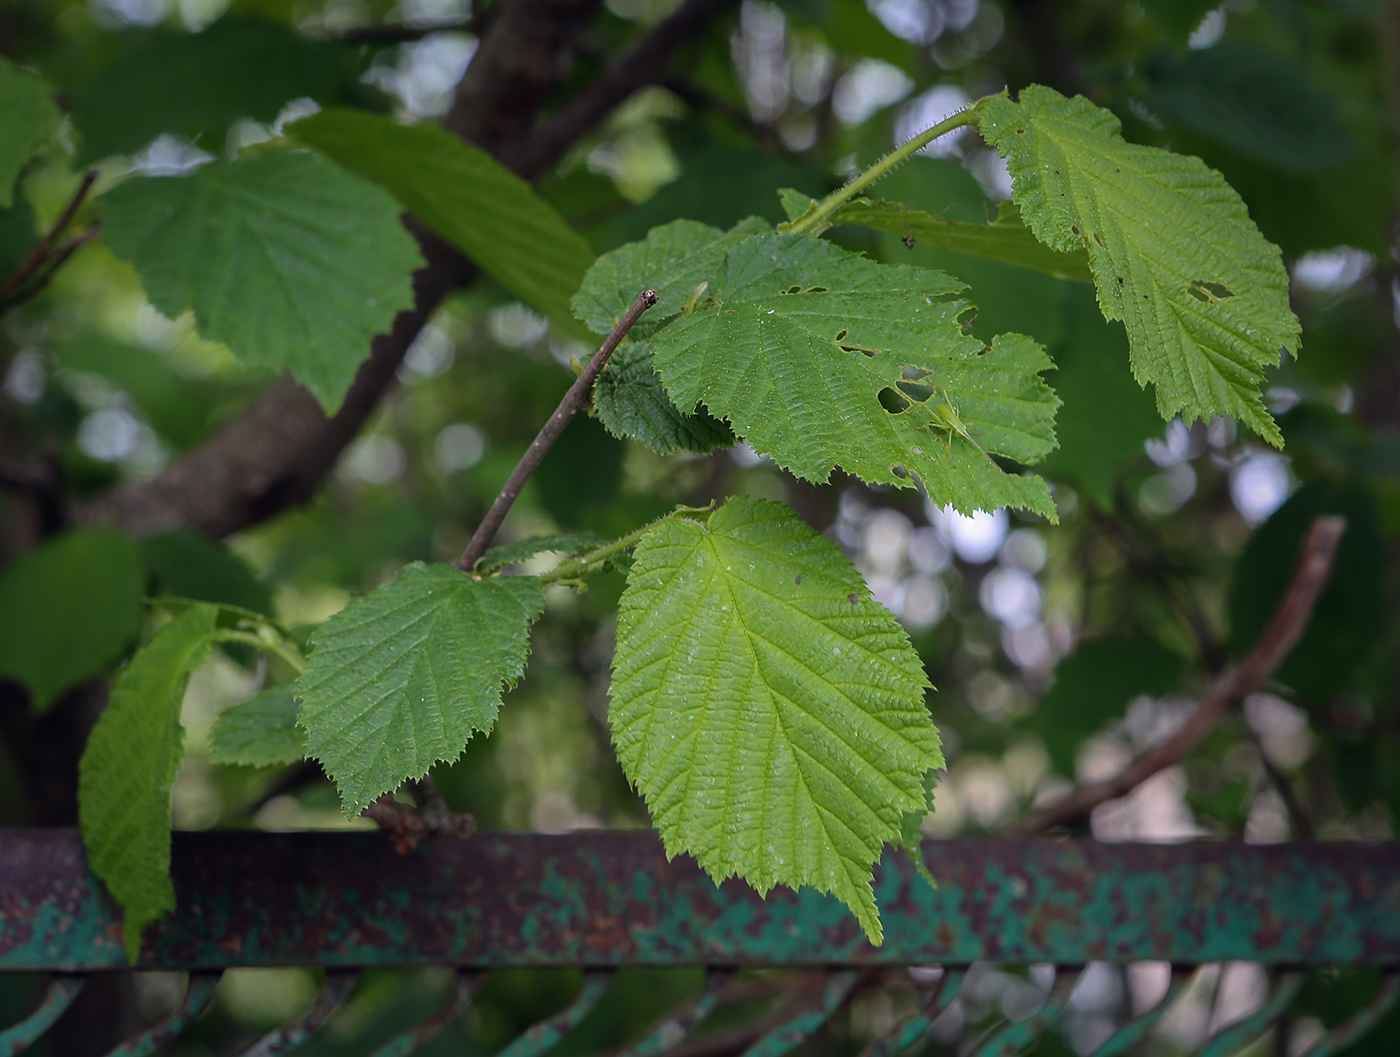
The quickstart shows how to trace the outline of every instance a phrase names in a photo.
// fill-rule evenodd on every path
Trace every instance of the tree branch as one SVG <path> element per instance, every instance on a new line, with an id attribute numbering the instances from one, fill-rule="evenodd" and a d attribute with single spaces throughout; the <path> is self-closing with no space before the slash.
<path id="1" fill-rule="evenodd" d="M 66 232 L 98 177 L 97 170 L 88 170 L 84 174 L 66 206 L 51 230 L 30 250 L 0 286 L 0 306 L 5 306 L 20 298 L 14 298 L 26 281 L 33 277 L 55 254 L 54 247 L 60 237 Z M 82 242 L 77 242 L 70 247 L 66 244 L 58 250 L 64 260 Z"/>
<path id="2" fill-rule="evenodd" d="M 661 80 L 673 55 L 680 47 L 696 38 L 708 22 L 725 9 L 736 4 L 737 0 L 686 0 L 674 13 L 658 25 L 584 91 L 544 122 L 522 143 L 506 155 L 510 164 L 518 170 L 537 172 L 556 162 L 576 140 L 600 124 L 609 113 L 639 89 Z"/>
<path id="3" fill-rule="evenodd" d="M 516 498 L 549 449 L 570 421 L 589 399 L 593 385 L 612 354 L 642 313 L 658 301 L 655 290 L 644 290 L 616 325 L 524 453 L 476 530 L 455 566 L 469 572 L 486 551 Z"/>
<path id="4" fill-rule="evenodd" d="M 1242 662 L 1224 669 L 1207 687 L 1196 709 L 1179 730 L 1158 745 L 1138 756 L 1114 777 L 1077 788 L 1052 805 L 1029 816 L 1009 830 L 1011 836 L 1026 837 L 1069 824 L 1085 816 L 1101 804 L 1123 796 L 1160 771 L 1179 762 L 1207 736 L 1234 705 L 1261 686 L 1275 672 L 1302 635 L 1331 572 L 1337 545 L 1347 525 L 1344 518 L 1328 516 L 1316 518 L 1303 544 L 1294 574 L 1267 627 Z"/>

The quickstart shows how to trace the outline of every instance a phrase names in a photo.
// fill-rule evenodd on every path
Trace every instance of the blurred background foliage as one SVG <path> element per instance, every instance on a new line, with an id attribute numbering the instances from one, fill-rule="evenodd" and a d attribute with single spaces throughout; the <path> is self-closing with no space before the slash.
<path id="1" fill-rule="evenodd" d="M 503 540 L 559 531 L 622 534 L 673 506 L 738 493 L 782 499 L 842 546 L 911 635 L 938 690 L 929 699 L 950 761 L 923 829 L 929 837 L 995 833 L 1072 783 L 1106 776 L 1181 720 L 1207 679 L 1253 643 L 1279 597 L 1310 519 L 1334 511 L 1349 519 L 1333 579 L 1310 629 L 1267 691 L 1251 696 L 1190 759 L 1095 812 L 1084 830 L 1101 839 L 1391 840 L 1400 816 L 1400 305 L 1396 245 L 1400 7 L 1367 0 L 1140 0 L 745 0 L 686 45 L 663 84 L 637 92 L 539 184 L 543 194 L 602 252 L 679 216 L 725 226 L 751 214 L 780 220 L 779 187 L 820 195 L 893 145 L 977 96 L 1038 81 L 1113 109 L 1129 139 L 1199 155 L 1237 187 L 1263 232 L 1282 247 L 1304 331 L 1301 357 L 1271 374 L 1268 397 L 1288 443 L 1279 454 L 1224 421 L 1163 424 L 1127 370 L 1122 328 L 1103 324 L 1088 287 L 851 228 L 832 236 L 877 258 L 945 269 L 970 284 L 978 335 L 1025 331 L 1053 350 L 1061 448 L 1044 464 L 1062 519 L 1058 527 L 998 511 L 964 517 L 933 508 L 918 496 L 838 478 L 820 488 L 794 481 L 743 445 L 704 457 L 664 459 L 582 417 L 571 426 L 515 507 Z M 62 209 L 83 167 L 98 162 L 103 182 L 129 171 L 176 172 L 263 142 L 287 119 L 333 103 L 425 120 L 443 115 L 492 9 L 460 0 L 6 0 L 0 4 L 0 52 L 55 84 L 66 117 L 0 214 L 0 275 L 7 274 Z M 312 501 L 221 542 L 178 531 L 140 541 L 150 591 L 236 603 L 298 626 L 317 623 L 412 560 L 451 561 L 588 351 L 484 279 L 452 296 L 412 347 L 387 398 Z M 44 459 L 72 502 L 154 474 L 200 441 L 271 382 L 145 302 L 134 274 L 97 240 L 81 247 L 40 296 L 7 312 L 0 327 L 3 560 L 10 561 L 53 527 L 9 476 L 21 459 Z M 552 832 L 649 824 L 610 750 L 605 722 L 613 616 L 624 579 L 613 571 L 579 593 L 553 588 L 524 683 L 508 696 L 495 732 L 434 773 L 449 802 L 488 828 Z M 191 751 L 173 796 L 176 827 L 343 827 L 331 787 L 305 766 L 282 773 L 210 765 L 207 733 L 220 710 L 256 691 L 268 674 L 251 656 L 228 650 L 196 676 L 184 706 Z M 1010 190 L 997 156 L 964 129 L 884 180 L 875 193 L 949 219 L 984 221 Z M 230 972 L 214 1006 L 176 1052 L 223 1054 L 307 1006 L 319 986 L 310 970 Z M 467 1016 L 425 1053 L 489 1053 L 571 998 L 578 972 L 494 972 Z M 449 985 L 443 972 L 377 974 L 305 1053 L 358 1054 L 434 1009 Z M 626 973 L 559 1056 L 617 1047 L 701 984 L 698 973 Z M 1102 968 L 1037 1054 L 1081 1053 L 1166 981 L 1160 967 Z M 1186 1052 L 1207 1030 L 1261 1001 L 1264 972 L 1241 964 L 1209 977 L 1153 1042 L 1161 1052 Z M 598 75 L 637 32 L 669 14 L 673 0 L 606 0 L 557 104 Z M 856 1001 L 811 1048 L 851 1052 L 912 1005 L 912 991 L 894 985 Z M 1315 978 L 1290 1014 L 1294 1040 L 1347 1014 L 1375 987 L 1364 973 Z M 966 1025 L 1017 1007 L 1037 977 L 987 971 L 928 1052 L 951 1052 Z M 0 822 L 23 825 L 37 814 L 10 758 L 0 765 Z M 138 1016 L 154 1017 L 175 999 L 173 980 L 149 973 L 137 979 Z M 766 988 L 755 973 L 750 1017 L 793 1002 L 802 981 Z M 33 980 L 1 978 L 0 1007 L 13 1018 L 32 1000 Z M 1400 1027 L 1394 1017 L 1349 1053 L 1395 1053 Z M 720 1054 L 738 1013 L 705 1025 L 696 1054 Z"/>

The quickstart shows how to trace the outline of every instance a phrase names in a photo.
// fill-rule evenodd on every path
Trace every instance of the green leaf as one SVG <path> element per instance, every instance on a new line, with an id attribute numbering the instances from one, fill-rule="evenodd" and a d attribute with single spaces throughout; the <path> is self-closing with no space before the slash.
<path id="1" fill-rule="evenodd" d="M 1148 66 L 1150 85 L 1144 102 L 1169 123 L 1190 130 L 1264 164 L 1295 174 L 1317 174 L 1340 165 L 1354 155 L 1357 147 L 1334 100 L 1310 83 L 1306 73 L 1278 51 L 1227 38 L 1209 48 L 1191 50 L 1180 56 L 1158 55 Z"/>
<path id="2" fill-rule="evenodd" d="M 600 420 L 610 433 L 621 438 L 632 437 L 658 453 L 668 454 L 678 451 L 704 453 L 734 444 L 735 438 L 727 424 L 701 409 L 694 414 L 684 414 L 672 403 L 655 371 L 649 346 L 645 343 L 628 343 L 616 351 L 595 384 L 593 400 Z"/>
<path id="3" fill-rule="evenodd" d="M 1122 141 L 1118 118 L 1081 97 L 1069 99 L 1038 85 L 1023 90 L 1018 104 L 999 96 L 983 103 L 977 127 L 1006 160 L 1014 182 L 1014 198 L 1038 239 L 1063 252 L 1087 247 L 1103 314 L 1126 323 L 1133 372 L 1140 384 L 1154 383 L 1159 414 L 1193 421 L 1217 414 L 1231 414 L 1276 446 L 1283 440 L 1259 393 L 1266 367 L 1277 365 L 1281 351 L 1296 352 L 1300 327 L 1288 303 L 1288 280 L 1277 249 L 1262 238 L 1237 194 L 1218 175 L 1196 159 Z"/>
<path id="4" fill-rule="evenodd" d="M 1185 660 L 1177 653 L 1148 638 L 1109 638 L 1083 643 L 1056 665 L 1053 684 L 1041 699 L 1031 721 L 1031 728 L 1041 735 L 1056 771 L 1074 778 L 1077 751 L 1084 741 L 1124 714 L 1127 706 L 1140 695 L 1162 696 L 1177 688 L 1185 670 Z"/>
<path id="5" fill-rule="evenodd" d="M 0 208 L 0 277 L 8 278 L 38 241 L 34 215 L 26 199 L 17 196 L 9 208 Z"/>
<path id="6" fill-rule="evenodd" d="M 593 515 L 601 513 L 614 500 L 623 481 L 625 447 L 596 420 L 588 416 L 575 416 L 543 459 L 533 475 L 534 490 L 540 505 L 558 527 L 567 531 L 601 530 L 591 523 Z"/>
<path id="7" fill-rule="evenodd" d="M 271 614 L 272 600 L 268 586 L 256 578 L 252 570 L 243 559 L 202 534 L 190 531 L 173 531 L 150 536 L 141 541 L 142 552 L 148 566 L 156 576 L 161 594 L 205 602 L 233 606 L 266 616 Z"/>
<path id="8" fill-rule="evenodd" d="M 606 542 L 603 538 L 592 533 L 545 536 L 534 536 L 489 549 L 483 556 L 476 568 L 477 572 L 484 575 L 496 572 L 510 565 L 524 562 L 540 553 L 553 553 L 574 556 L 596 549 Z"/>
<path id="9" fill-rule="evenodd" d="M 704 523 L 674 518 L 657 524 L 639 542 L 620 608 L 609 721 L 619 761 L 647 803 L 669 856 L 689 852 L 716 882 L 737 873 L 763 894 L 776 885 L 809 886 L 834 894 L 851 908 L 873 943 L 883 937 L 869 875 L 886 842 L 900 843 L 904 815 L 926 808 L 926 773 L 943 765 L 938 736 L 923 699 L 930 686 L 906 634 L 891 615 L 871 599 L 863 582 L 835 544 L 817 534 L 780 503 L 733 497 Z"/>
<path id="10" fill-rule="evenodd" d="M 1332 574 L 1299 641 L 1275 674 L 1276 680 L 1292 688 L 1304 703 L 1321 708 L 1352 687 L 1359 669 L 1386 635 L 1391 618 L 1382 571 L 1389 567 L 1375 498 L 1362 487 L 1317 482 L 1300 489 L 1254 531 L 1237 564 L 1229 597 L 1231 653 L 1239 657 L 1252 648 L 1269 621 L 1291 579 L 1302 542 L 1314 518 L 1335 513 L 1347 518 L 1347 528 L 1338 545 Z"/>
<path id="11" fill-rule="evenodd" d="M 473 733 L 492 729 L 503 690 L 522 675 L 529 648 L 528 627 L 543 609 L 543 592 L 532 576 L 477 580 L 446 565 L 409 564 L 396 581 L 354 601 L 316 630 L 307 669 L 296 685 L 309 756 L 319 759 L 340 790 L 344 812 L 352 819 L 377 797 L 398 787 L 405 779 L 421 777 L 437 762 L 455 760 Z"/>
<path id="12" fill-rule="evenodd" d="M 180 710 L 189 674 L 207 659 L 217 617 L 215 606 L 193 606 L 161 628 L 116 679 L 107 707 L 91 733 L 79 766 L 79 807 L 81 831 L 90 866 L 125 911 L 125 942 L 129 960 L 137 960 L 143 928 L 176 906 L 169 873 L 171 816 L 170 795 L 183 755 L 184 729 L 180 722 Z"/>
<path id="13" fill-rule="evenodd" d="M 1052 520 L 1056 514 L 1043 480 L 1004 473 L 987 452 L 1033 464 L 1054 447 L 1053 419 L 1058 400 L 1038 375 L 1052 364 L 1039 344 L 1021 335 L 1002 335 L 990 348 L 963 333 L 959 320 L 970 306 L 953 298 L 963 285 L 940 271 L 878 264 L 810 236 L 767 234 L 750 237 L 731 250 L 710 286 L 707 307 L 684 316 L 652 339 L 653 358 L 667 390 L 678 408 L 700 403 L 729 421 L 738 435 L 802 479 L 824 482 L 836 466 L 869 482 L 911 486 L 916 473 L 934 502 L 966 512 L 1008 506 L 1030 509 Z M 948 424 L 950 411 L 962 428 Z"/>
<path id="14" fill-rule="evenodd" d="M 414 303 L 409 276 L 422 262 L 415 242 L 399 222 L 399 206 L 386 193 L 310 153 L 280 152 L 205 166 L 182 178 L 133 178 L 104 195 L 104 234 L 115 255 L 134 263 L 148 297 L 158 310 L 173 318 L 192 308 L 201 336 L 223 342 L 245 363 L 291 369 L 331 414 L 339 405 L 375 335 L 388 330 L 398 312 Z"/>
<path id="15" fill-rule="evenodd" d="M 1054 277 L 1086 282 L 1091 281 L 1088 258 L 1082 250 L 1071 253 L 1058 252 L 1040 242 L 1022 222 L 1014 206 L 1002 213 L 994 223 L 969 223 L 936 219 L 925 212 L 907 208 L 899 203 L 858 198 L 840 208 L 831 218 L 831 224 L 857 224 L 898 234 L 909 244 L 918 243 L 1046 273 Z"/>
<path id="16" fill-rule="evenodd" d="M 20 556 L 0 575 L 0 674 L 26 685 L 34 711 L 44 712 L 61 692 L 105 671 L 121 657 L 140 631 L 145 576 L 139 547 L 133 539 L 108 529 L 75 529 Z"/>
<path id="17" fill-rule="evenodd" d="M 484 151 L 457 138 L 435 124 L 408 126 L 365 111 L 327 110 L 289 126 L 289 134 L 324 153 L 338 163 L 383 187 L 427 226 L 460 249 L 505 288 L 553 320 L 575 328 L 568 302 L 594 260 L 588 242 L 525 182 Z"/>
<path id="18" fill-rule="evenodd" d="M 290 683 L 266 688 L 248 700 L 225 709 L 218 717 L 212 729 L 210 759 L 212 763 L 260 767 L 288 764 L 302 760 L 305 755 L 305 732 L 297 725 L 298 709 Z"/>
<path id="19" fill-rule="evenodd" d="M 8 59 L 0 57 L 0 141 L 0 208 L 9 208 L 14 202 L 14 188 L 18 175 L 36 147 L 45 139 L 60 115 L 49 87 L 41 79 L 17 69 Z"/>
<path id="20" fill-rule="evenodd" d="M 323 105 L 336 99 L 338 84 L 357 75 L 344 67 L 345 50 L 312 40 L 289 25 L 255 18 L 226 17 L 195 34 L 162 28 L 127 32 L 117 56 L 74 95 L 73 120 L 81 142 L 77 164 L 84 165 L 109 156 L 134 153 L 165 132 L 193 140 L 210 153 L 221 154 L 227 129 L 241 117 L 271 123 L 288 101 L 308 96 Z"/>
<path id="21" fill-rule="evenodd" d="M 1054 389 L 1064 404 L 1056 420 L 1059 445 L 1037 469 L 1046 477 L 1071 483 L 1102 509 L 1113 509 L 1113 487 L 1122 471 L 1145 458 L 1144 442 L 1163 432 L 1150 395 L 1135 383 L 1127 364 L 1127 343 L 1121 330 L 1104 326 L 1087 288 L 1079 286 L 1065 302 L 1066 336 L 1055 352 Z"/>
<path id="22" fill-rule="evenodd" d="M 727 251 L 741 240 L 770 227 L 759 218 L 748 218 L 727 231 L 684 219 L 653 229 L 645 240 L 626 245 L 599 257 L 571 302 L 576 316 L 595 334 L 607 335 L 644 289 L 655 289 L 659 301 L 640 318 L 629 334 L 639 340 L 661 329 L 685 308 L 700 283 L 713 279 L 722 267 Z"/>

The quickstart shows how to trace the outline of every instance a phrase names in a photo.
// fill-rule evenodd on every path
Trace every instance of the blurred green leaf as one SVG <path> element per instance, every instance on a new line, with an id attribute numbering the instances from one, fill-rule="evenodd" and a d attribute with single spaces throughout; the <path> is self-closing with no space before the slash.
<path id="1" fill-rule="evenodd" d="M 231 605 L 266 616 L 271 615 L 272 601 L 269 587 L 255 577 L 251 568 L 238 556 L 204 535 L 190 531 L 173 531 L 150 536 L 141 541 L 142 553 L 147 565 L 157 578 L 160 593 L 201 602 Z"/>
<path id="2" fill-rule="evenodd" d="M 1112 509 L 1114 484 L 1122 470 L 1145 459 L 1144 441 L 1161 435 L 1162 425 L 1152 398 L 1133 378 L 1128 366 L 1126 337 L 1119 327 L 1104 323 L 1088 289 L 1072 290 L 1065 307 L 1066 335 L 1054 352 L 1057 371 L 1049 378 L 1063 405 L 1056 417 L 1056 433 L 1060 444 L 1037 469 L 1046 477 L 1071 483 L 1102 509 Z"/>
<path id="3" fill-rule="evenodd" d="M 544 608 L 543 593 L 535 577 L 475 579 L 447 565 L 409 564 L 394 582 L 354 601 L 315 630 L 309 662 L 294 691 L 301 704 L 300 723 L 307 733 L 306 753 L 321 763 L 340 791 L 345 816 L 353 819 L 373 800 L 411 778 L 421 777 L 437 762 L 455 760 L 473 733 L 489 731 L 495 723 L 502 692 L 521 677 L 529 650 L 529 626 Z"/>
<path id="4" fill-rule="evenodd" d="M 1184 658 L 1151 638 L 1104 638 L 1083 643 L 1057 663 L 1051 688 L 1043 695 L 1029 724 L 1042 738 L 1055 770 L 1073 779 L 1077 750 L 1088 738 L 1124 716 L 1127 706 L 1140 695 L 1163 696 L 1178 687 L 1186 667 Z"/>
<path id="5" fill-rule="evenodd" d="M 1347 529 L 1338 546 L 1332 575 L 1298 644 L 1274 676 L 1293 689 L 1304 703 L 1321 708 L 1348 689 L 1359 667 L 1386 632 L 1389 614 L 1381 571 L 1387 568 L 1386 548 L 1382 542 L 1374 498 L 1361 487 L 1318 482 L 1302 487 L 1254 532 L 1236 566 L 1230 593 L 1231 651 L 1238 657 L 1249 650 L 1264 630 L 1294 572 L 1301 543 L 1315 517 L 1337 513 L 1347 518 Z"/>
<path id="6" fill-rule="evenodd" d="M 304 758 L 306 734 L 297 724 L 298 709 L 290 683 L 263 689 L 248 700 L 226 708 L 218 717 L 211 731 L 210 761 L 219 764 L 265 767 L 297 762 Z"/>
<path id="7" fill-rule="evenodd" d="M 1183 45 L 1208 13 L 1218 6 L 1216 0 L 1141 0 L 1142 6 L 1152 20 L 1174 44 Z"/>
<path id="8" fill-rule="evenodd" d="M 25 198 L 21 196 L 14 199 L 13 204 L 5 208 L 0 208 L 0 282 L 4 282 L 38 241 L 33 212 Z"/>
<path id="9" fill-rule="evenodd" d="M 129 961 L 137 960 L 143 928 L 175 907 L 175 895 L 169 874 L 171 814 L 170 795 L 182 759 L 185 732 L 179 717 L 188 677 L 208 657 L 218 610 L 203 605 L 191 607 L 164 626 L 117 677 L 107 706 L 88 739 L 79 768 L 79 805 L 81 830 L 89 864 L 125 912 L 125 944 Z"/>
<path id="10" fill-rule="evenodd" d="M 681 451 L 704 453 L 735 443 L 735 437 L 726 423 L 710 415 L 701 407 L 693 414 L 684 414 L 672 403 L 655 371 L 649 346 L 645 343 L 627 343 L 616 351 L 595 384 L 593 399 L 600 420 L 613 436 L 634 438 L 654 451 L 665 454 Z"/>
<path id="11" fill-rule="evenodd" d="M 84 165 L 109 156 L 132 154 L 167 132 L 190 140 L 214 155 L 222 153 L 227 129 L 240 118 L 271 123 L 287 102 L 306 96 L 324 105 L 335 102 L 341 82 L 355 80 L 345 68 L 346 50 L 312 40 L 291 26 L 257 18 L 232 16 L 219 19 L 197 34 L 162 28 L 128 31 L 117 56 L 74 94 L 73 120 L 80 139 L 78 164 Z"/>
<path id="12" fill-rule="evenodd" d="M 616 495 L 623 476 L 624 446 L 595 419 L 580 414 L 572 420 L 546 455 L 533 476 L 537 497 L 542 507 L 560 528 L 570 531 L 587 527 L 589 513 L 607 506 Z"/>
<path id="13" fill-rule="evenodd" d="M 192 308 L 202 337 L 223 342 L 245 363 L 289 369 L 313 392 L 329 415 L 339 406 L 375 336 L 388 330 L 398 312 L 414 303 L 410 275 L 422 262 L 416 243 L 400 223 L 398 206 L 386 193 L 311 153 L 281 152 L 205 166 L 182 178 L 132 178 L 102 196 L 104 234 L 115 255 L 134 263 L 150 302 L 172 319 Z"/>
<path id="14" fill-rule="evenodd" d="M 555 322 L 572 331 L 576 326 L 568 303 L 595 258 L 588 242 L 525 182 L 484 151 L 431 124 L 408 126 L 371 113 L 341 109 L 324 111 L 289 126 L 289 134 L 323 152 L 334 161 L 383 187 L 428 227 L 459 248 L 505 288 Z"/>
<path id="15" fill-rule="evenodd" d="M 135 540 L 109 529 L 74 529 L 16 558 L 0 577 L 0 673 L 27 686 L 35 712 L 46 711 L 59 693 L 103 672 L 121 657 L 140 631 L 145 574 L 140 551 Z"/>
<path id="16" fill-rule="evenodd" d="M 533 536 L 507 544 L 490 548 L 480 559 L 476 571 L 482 574 L 494 573 L 510 565 L 524 562 L 538 554 L 547 553 L 575 556 L 602 546 L 607 541 L 592 533 L 545 536 Z"/>
<path id="17" fill-rule="evenodd" d="M 52 97 L 52 90 L 40 79 L 15 67 L 7 58 L 0 56 L 0 137 L 0 209 L 8 209 L 14 202 L 14 189 L 17 177 L 35 149 L 47 136 L 60 117 L 60 113 Z"/>

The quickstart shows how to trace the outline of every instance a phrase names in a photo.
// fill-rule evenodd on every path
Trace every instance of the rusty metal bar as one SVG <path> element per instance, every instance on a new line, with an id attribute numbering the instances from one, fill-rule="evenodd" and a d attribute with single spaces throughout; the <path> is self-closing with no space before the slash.
<path id="1" fill-rule="evenodd" d="M 805 1010 L 773 1028 L 746 1049 L 741 1057 L 781 1057 L 805 1041 L 823 1026 L 850 996 L 859 978 L 859 973 L 853 970 L 832 973 L 823 990 L 822 1000 L 816 1008 Z"/>
<path id="2" fill-rule="evenodd" d="M 690 1031 L 712 1013 L 732 979 L 733 973 L 727 970 L 707 971 L 705 986 L 700 993 L 665 1017 L 658 1026 L 622 1053 L 619 1057 L 655 1057 L 681 1042 Z"/>
<path id="3" fill-rule="evenodd" d="M 1289 1004 L 1299 991 L 1305 979 L 1305 973 L 1285 973 L 1274 989 L 1274 993 L 1267 1003 L 1255 1012 L 1232 1024 L 1225 1027 L 1205 1043 L 1197 1053 L 1197 1057 L 1229 1057 L 1243 1049 L 1257 1037 L 1273 1027 Z"/>
<path id="4" fill-rule="evenodd" d="M 164 1020 L 155 1026 L 128 1040 L 110 1051 L 107 1057 L 148 1057 L 162 1047 L 176 1039 L 194 1018 L 202 1012 L 212 999 L 217 988 L 221 972 L 192 972 L 189 976 L 186 993 L 179 1007 Z"/>
<path id="5" fill-rule="evenodd" d="M 1158 959 L 1181 963 L 1246 959 L 1272 965 L 1345 964 L 1400 966 L 1400 845 L 1192 843 L 1166 846 L 1043 840 L 926 841 L 923 854 L 940 885 L 934 891 L 895 853 L 877 868 L 875 891 L 885 921 L 885 944 L 873 949 L 843 905 L 810 889 L 772 891 L 765 902 L 738 880 L 717 887 L 684 855 L 668 863 L 655 834 L 479 835 L 469 841 L 441 840 L 401 857 L 377 833 L 176 833 L 172 861 L 179 911 L 148 929 L 140 966 L 165 970 L 317 964 L 332 969 L 421 965 L 494 966 L 878 965 L 1127 961 Z M 86 868 L 77 833 L 65 830 L 0 830 L 0 970 L 78 971 L 125 968 L 117 912 Z"/>
<path id="6" fill-rule="evenodd" d="M 372 1057 L 409 1057 L 433 1038 L 465 1011 L 480 981 L 482 973 L 458 972 L 452 991 L 445 1003 L 437 1012 L 411 1029 L 403 1032 L 373 1052 Z"/>
<path id="7" fill-rule="evenodd" d="M 0 1057 L 10 1057 L 23 1052 L 36 1040 L 43 1035 L 69 1006 L 81 991 L 85 982 L 82 978 L 69 976 L 56 976 L 50 982 L 37 1008 L 24 1020 L 0 1033 Z"/>
<path id="8" fill-rule="evenodd" d="M 1190 982 L 1191 975 L 1184 971 L 1178 970 L 1172 973 L 1168 988 L 1158 1003 L 1130 1020 L 1116 1031 L 1088 1056 L 1091 1057 L 1116 1057 L 1135 1050 L 1146 1038 L 1162 1017 L 1175 1003 Z"/>
<path id="9" fill-rule="evenodd" d="M 926 997 L 923 1010 L 897 1024 L 883 1036 L 870 1043 L 859 1057 L 892 1057 L 923 1039 L 935 1021 L 945 1012 L 955 999 L 966 976 L 966 969 L 945 969 Z"/>
<path id="10" fill-rule="evenodd" d="M 992 1031 L 971 1050 L 975 1057 L 1013 1057 L 1034 1043 L 1041 1033 L 1052 1025 L 1063 1010 L 1075 983 L 1076 975 L 1061 971 L 1051 990 L 1046 994 L 1040 1006 L 1024 1019 L 1006 1024 Z"/>
<path id="11" fill-rule="evenodd" d="M 560 1042 L 600 1001 L 612 979 L 612 970 L 595 970 L 585 974 L 581 988 L 571 1004 L 555 1015 L 531 1027 L 505 1047 L 496 1057 L 540 1057 Z"/>
<path id="12" fill-rule="evenodd" d="M 1393 1008 L 1400 996 L 1400 973 L 1391 973 L 1385 977 L 1375 997 L 1367 1006 L 1331 1030 L 1306 1051 L 1301 1057 L 1328 1057 L 1344 1050 L 1362 1037 L 1383 1017 Z"/>
<path id="13" fill-rule="evenodd" d="M 308 1010 L 294 1021 L 274 1029 L 262 1036 L 243 1053 L 241 1057 L 275 1057 L 293 1051 L 309 1039 L 344 1001 L 358 980 L 358 972 L 350 971 L 328 972 L 323 989 Z"/>

